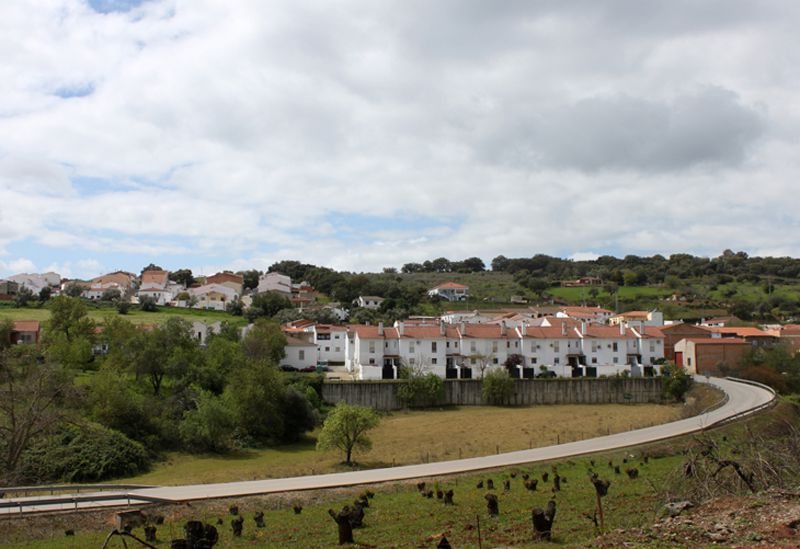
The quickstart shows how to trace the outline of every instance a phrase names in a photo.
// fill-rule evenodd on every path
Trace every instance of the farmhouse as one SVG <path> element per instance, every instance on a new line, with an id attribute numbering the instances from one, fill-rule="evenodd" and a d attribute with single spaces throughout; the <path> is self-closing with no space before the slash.
<path id="1" fill-rule="evenodd" d="M 469 294 L 469 287 L 465 285 L 453 282 L 446 282 L 433 288 L 428 291 L 428 295 L 432 297 L 439 297 L 451 301 L 463 301 L 467 299 Z"/>

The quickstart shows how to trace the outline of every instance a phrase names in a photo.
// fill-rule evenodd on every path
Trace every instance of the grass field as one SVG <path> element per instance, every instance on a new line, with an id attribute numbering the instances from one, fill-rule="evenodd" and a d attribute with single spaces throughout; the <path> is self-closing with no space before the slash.
<path id="1" fill-rule="evenodd" d="M 363 468 L 368 468 L 464 458 L 536 447 L 593 437 L 671 421 L 679 418 L 684 410 L 682 405 L 561 405 L 522 408 L 474 407 L 436 411 L 415 411 L 394 413 L 383 418 L 379 427 L 370 433 L 373 444 L 372 451 L 354 456 Z M 171 453 L 149 473 L 126 479 L 125 482 L 156 485 L 221 482 L 313 474 L 345 470 L 341 464 L 342 456 L 334 452 L 319 452 L 315 450 L 315 440 L 313 432 L 308 439 L 296 444 L 275 449 L 248 450 L 232 457 Z"/>
<path id="2" fill-rule="evenodd" d="M 159 324 L 174 316 L 182 317 L 190 321 L 199 321 L 209 323 L 226 320 L 235 325 L 246 325 L 246 320 L 241 317 L 237 317 L 221 311 L 210 311 L 195 309 L 188 309 L 165 307 L 159 307 L 158 312 L 145 312 L 133 308 L 127 315 L 119 315 L 114 307 L 89 304 L 87 308 L 89 317 L 98 322 L 102 322 L 107 316 L 120 316 L 134 323 L 148 323 Z M 19 308 L 2 304 L 0 308 L 0 320 L 8 319 L 15 320 L 38 320 L 42 322 L 48 321 L 51 313 L 47 307 L 32 307 Z"/>

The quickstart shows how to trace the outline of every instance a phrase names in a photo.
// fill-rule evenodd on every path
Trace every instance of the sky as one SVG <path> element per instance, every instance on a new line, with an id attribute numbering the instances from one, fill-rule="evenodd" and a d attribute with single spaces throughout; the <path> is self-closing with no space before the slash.
<path id="1" fill-rule="evenodd" d="M 800 2 L 721 0 L 432 1 L 90 0 L 3 0 L 0 4 L 0 275 L 54 270 L 66 277 L 89 277 L 119 269 L 137 272 L 150 263 L 207 275 L 222 269 L 264 269 L 277 260 L 290 259 L 364 273 L 438 257 L 528 257 L 540 253 L 581 260 L 602 255 L 690 253 L 713 257 L 728 249 L 759 255 L 800 256 L 800 153 L 800 33 Z"/>

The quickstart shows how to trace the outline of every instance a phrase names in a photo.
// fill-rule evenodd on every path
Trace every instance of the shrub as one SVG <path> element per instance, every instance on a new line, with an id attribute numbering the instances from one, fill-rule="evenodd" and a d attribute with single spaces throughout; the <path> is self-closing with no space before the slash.
<path id="1" fill-rule="evenodd" d="M 404 380 L 398 389 L 398 398 L 406 407 L 428 407 L 433 406 L 440 402 L 444 395 L 444 383 L 442 379 L 433 373 L 429 373 L 424 375 L 413 375 Z"/>
<path id="2" fill-rule="evenodd" d="M 143 445 L 129 439 L 123 434 L 95 424 L 85 424 L 80 426 L 72 425 L 63 427 L 56 433 L 40 441 L 25 453 L 22 463 L 22 475 L 25 481 L 34 483 L 58 481 L 65 482 L 97 482 L 116 477 L 134 476 L 147 470 L 150 465 L 150 459 Z"/>
<path id="3" fill-rule="evenodd" d="M 483 379 L 482 395 L 484 402 L 494 405 L 508 405 L 514 393 L 514 381 L 510 376 L 507 370 L 503 369 L 497 369 L 486 373 Z"/>
<path id="4" fill-rule="evenodd" d="M 155 312 L 158 310 L 157 303 L 152 297 L 144 296 L 139 299 L 139 306 L 142 311 L 147 312 Z"/>
<path id="5" fill-rule="evenodd" d="M 190 450 L 224 453 L 234 449 L 234 432 L 236 425 L 236 417 L 232 410 L 222 398 L 213 396 L 209 393 L 204 393 L 198 399 L 196 409 L 187 411 L 184 415 L 179 428 L 182 444 Z"/>
<path id="6" fill-rule="evenodd" d="M 686 373 L 684 369 L 679 367 L 671 363 L 669 363 L 662 368 L 662 374 L 664 378 L 663 387 L 663 395 L 668 398 L 671 398 L 679 402 L 683 401 L 693 381 L 692 377 Z"/>

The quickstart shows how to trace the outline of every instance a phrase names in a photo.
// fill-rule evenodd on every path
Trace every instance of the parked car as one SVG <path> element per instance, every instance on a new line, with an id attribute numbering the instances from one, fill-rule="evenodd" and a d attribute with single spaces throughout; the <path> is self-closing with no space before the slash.
<path id="1" fill-rule="evenodd" d="M 298 369 L 292 366 L 288 365 L 281 365 L 280 368 L 282 371 L 287 372 L 296 372 L 299 370 Z"/>

